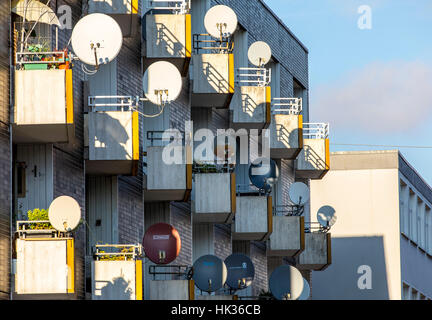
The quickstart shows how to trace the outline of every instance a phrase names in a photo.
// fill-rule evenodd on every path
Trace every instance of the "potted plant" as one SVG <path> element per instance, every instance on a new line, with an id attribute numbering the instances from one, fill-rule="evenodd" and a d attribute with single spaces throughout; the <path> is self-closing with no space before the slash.
<path id="1" fill-rule="evenodd" d="M 27 212 L 27 216 L 29 221 L 48 221 L 49 219 L 48 215 L 48 211 L 49 210 L 36 208 L 37 209 L 30 210 Z M 29 226 L 30 229 L 35 230 L 42 230 L 53 229 L 52 225 L 48 222 L 44 223 L 39 222 L 37 223 L 31 223 Z"/>

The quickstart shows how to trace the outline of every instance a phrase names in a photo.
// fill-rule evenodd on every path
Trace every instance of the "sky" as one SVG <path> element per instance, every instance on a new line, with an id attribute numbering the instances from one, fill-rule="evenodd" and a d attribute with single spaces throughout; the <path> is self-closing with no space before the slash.
<path id="1" fill-rule="evenodd" d="M 309 50 L 309 72 L 310 106 L 311 122 L 330 122 L 330 133 L 331 151 L 400 149 L 405 158 L 411 163 L 428 184 L 432 186 L 432 0 L 264 0 Z M 369 6 L 371 19 L 365 21 L 368 17 L 362 6 Z M 343 144 L 354 145 L 380 145 L 379 147 L 369 146 L 348 146 Z M 407 148 L 406 146 L 431 147 L 429 148 Z M 403 147 L 382 147 L 382 145 Z"/>

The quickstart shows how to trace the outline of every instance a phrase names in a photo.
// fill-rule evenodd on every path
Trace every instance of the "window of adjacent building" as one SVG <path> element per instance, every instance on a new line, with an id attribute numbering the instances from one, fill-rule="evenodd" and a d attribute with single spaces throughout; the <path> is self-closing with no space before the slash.
<path id="1" fill-rule="evenodd" d="M 399 196 L 400 206 L 399 205 L 400 213 L 400 228 L 402 233 L 407 234 L 408 232 L 407 233 L 408 221 L 407 223 L 408 215 L 408 186 L 402 181 L 404 180 L 400 180 L 400 192 Z"/>
<path id="2" fill-rule="evenodd" d="M 423 229 L 424 221 L 424 203 L 419 197 L 417 201 L 416 220 L 416 225 L 417 243 L 420 247 L 424 248 L 424 227 Z"/>
<path id="3" fill-rule="evenodd" d="M 304 118 L 304 121 L 308 121 L 308 109 L 307 105 L 308 101 L 307 92 L 306 88 L 300 83 L 297 79 L 293 78 L 293 93 L 295 98 L 300 98 L 302 99 L 303 111 L 302 113 Z"/>
<path id="4" fill-rule="evenodd" d="M 269 62 L 268 66 L 271 70 L 271 93 L 272 99 L 275 98 L 280 98 L 281 96 L 281 90 L 280 77 L 281 79 L 280 72 L 280 63 L 273 59 Z"/>
<path id="5" fill-rule="evenodd" d="M 409 190 L 409 203 L 408 218 L 407 220 L 408 224 L 407 229 L 408 231 L 407 236 L 411 238 L 410 239 L 414 240 L 414 233 L 416 205 L 416 198 L 415 194 L 411 188 Z"/>
<path id="6" fill-rule="evenodd" d="M 407 284 L 403 283 L 402 300 L 409 300 L 410 298 L 410 288 Z"/>
<path id="7" fill-rule="evenodd" d="M 432 242 L 431 244 L 432 238 L 432 219 L 431 208 L 427 206 L 425 206 L 425 221 L 424 225 L 425 241 L 425 251 L 429 253 L 432 253 Z"/>
<path id="8" fill-rule="evenodd" d="M 411 289 L 411 300 L 418 300 L 419 298 L 419 293 L 416 289 L 412 288 Z"/>

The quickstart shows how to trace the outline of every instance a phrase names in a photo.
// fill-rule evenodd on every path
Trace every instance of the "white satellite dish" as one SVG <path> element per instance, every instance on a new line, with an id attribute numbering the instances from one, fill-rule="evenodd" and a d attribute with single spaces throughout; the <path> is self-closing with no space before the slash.
<path id="1" fill-rule="evenodd" d="M 164 61 L 160 61 L 152 64 L 149 67 L 145 72 L 143 79 L 143 87 L 144 93 L 147 99 L 154 104 L 159 105 L 170 103 L 178 98 L 182 89 L 182 78 L 180 73 L 176 67 L 171 63 Z"/>
<path id="2" fill-rule="evenodd" d="M 217 5 L 208 10 L 205 16 L 204 23 L 206 29 L 208 33 L 212 36 L 216 38 L 220 38 L 222 36 L 229 37 L 236 31 L 238 23 L 238 19 L 236 14 L 230 7 L 223 5 Z"/>
<path id="3" fill-rule="evenodd" d="M 310 296 L 310 286 L 308 282 L 305 278 L 303 278 L 304 284 L 303 289 L 301 295 L 296 299 L 299 300 L 308 300 Z"/>
<path id="4" fill-rule="evenodd" d="M 293 266 L 287 265 L 281 265 L 274 270 L 271 275 L 269 281 L 269 288 L 273 296 L 278 300 L 296 300 L 302 295 L 304 288 L 304 281 L 302 276 L 299 270 Z"/>
<path id="5" fill-rule="evenodd" d="M 332 226 L 336 223 L 337 218 L 335 209 L 332 207 L 327 205 L 320 208 L 317 213 L 317 219 L 321 226 L 328 228 Z"/>
<path id="6" fill-rule="evenodd" d="M 272 56 L 272 51 L 269 45 L 265 42 L 261 41 L 257 41 L 251 45 L 248 51 L 248 58 L 250 62 L 254 65 L 258 67 L 262 67 L 267 64 L 270 60 Z"/>
<path id="7" fill-rule="evenodd" d="M 289 196 L 292 202 L 297 205 L 305 205 L 309 200 L 310 195 L 308 186 L 305 184 L 301 182 L 296 182 L 292 184 L 291 185 L 289 189 Z"/>
<path id="8" fill-rule="evenodd" d="M 69 232 L 73 230 L 77 227 L 80 222 L 81 218 L 81 211 L 80 207 L 78 203 L 74 198 L 67 196 L 61 196 L 53 200 L 53 201 L 50 205 L 48 212 L 49 220 L 52 226 L 57 230 L 61 232 Z"/>
<path id="9" fill-rule="evenodd" d="M 71 41 L 74 53 L 76 54 L 81 61 L 89 65 L 96 66 L 109 63 L 116 58 L 120 51 L 123 43 L 123 37 L 121 29 L 119 25 L 114 19 L 107 15 L 99 13 L 95 13 L 86 16 L 79 20 L 73 30 Z"/>

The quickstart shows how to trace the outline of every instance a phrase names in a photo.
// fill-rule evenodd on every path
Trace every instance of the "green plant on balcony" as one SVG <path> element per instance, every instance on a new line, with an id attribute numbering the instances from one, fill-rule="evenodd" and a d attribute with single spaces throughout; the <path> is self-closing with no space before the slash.
<path id="1" fill-rule="evenodd" d="M 106 255 L 100 255 L 99 257 L 99 261 L 132 261 L 133 259 L 133 255 L 132 255 L 134 248 L 132 247 L 125 247 L 118 253 L 121 253 L 117 255 L 113 255 L 106 252 L 104 250 L 100 250 L 97 252 L 102 253 L 107 253 Z"/>
<path id="2" fill-rule="evenodd" d="M 48 210 L 36 208 L 37 209 L 30 210 L 27 212 L 27 216 L 29 221 L 45 221 L 49 220 L 48 214 Z M 45 223 L 37 222 L 39 223 L 31 223 L 29 226 L 30 229 L 36 230 L 40 230 L 53 229 L 52 225 L 49 222 Z"/>

